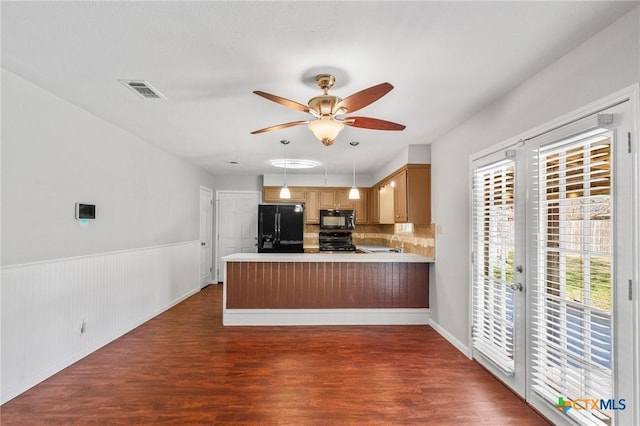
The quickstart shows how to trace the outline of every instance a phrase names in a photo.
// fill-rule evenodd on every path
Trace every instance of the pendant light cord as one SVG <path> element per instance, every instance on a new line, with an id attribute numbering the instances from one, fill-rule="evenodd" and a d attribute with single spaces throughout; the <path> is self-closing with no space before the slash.
<path id="1" fill-rule="evenodd" d="M 286 180 L 287 162 L 287 145 L 285 142 L 284 147 L 284 164 L 284 186 L 286 187 L 287 185 Z"/>

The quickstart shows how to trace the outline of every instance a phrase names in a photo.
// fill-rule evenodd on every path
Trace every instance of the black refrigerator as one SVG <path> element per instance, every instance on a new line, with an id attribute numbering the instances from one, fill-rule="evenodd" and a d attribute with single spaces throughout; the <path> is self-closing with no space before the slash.
<path id="1" fill-rule="evenodd" d="M 303 253 L 304 213 L 304 203 L 297 203 L 293 204 L 259 204 L 258 242 L 258 253 Z"/>

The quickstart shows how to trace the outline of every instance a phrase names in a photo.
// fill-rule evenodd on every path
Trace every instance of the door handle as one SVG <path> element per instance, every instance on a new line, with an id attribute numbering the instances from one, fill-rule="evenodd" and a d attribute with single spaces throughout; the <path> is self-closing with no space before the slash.
<path id="1" fill-rule="evenodd" d="M 517 282 L 518 283 L 513 283 L 508 286 L 514 291 L 522 291 L 523 287 L 521 283 Z"/>
<path id="2" fill-rule="evenodd" d="M 201 246 L 205 246 L 206 244 L 206 242 L 201 242 Z"/>

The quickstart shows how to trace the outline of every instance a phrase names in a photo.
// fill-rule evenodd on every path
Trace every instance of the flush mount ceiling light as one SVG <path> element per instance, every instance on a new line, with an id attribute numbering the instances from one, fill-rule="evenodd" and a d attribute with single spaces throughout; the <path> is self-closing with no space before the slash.
<path id="1" fill-rule="evenodd" d="M 324 93 L 309 100 L 307 106 L 297 102 L 261 91 L 253 91 L 258 95 L 287 107 L 313 115 L 315 120 L 303 120 L 281 124 L 250 132 L 256 134 L 306 124 L 316 137 L 326 146 L 331 146 L 338 135 L 345 125 L 376 130 L 404 130 L 404 125 L 374 118 L 349 116 L 345 117 L 338 117 L 345 114 L 354 112 L 374 102 L 392 90 L 393 86 L 386 82 L 367 88 L 344 99 L 328 94 L 335 82 L 335 76 L 327 74 L 318 74 L 316 78 L 317 85 L 322 89 Z"/>
<path id="2" fill-rule="evenodd" d="M 281 168 L 298 169 L 304 169 L 317 167 L 319 164 L 319 162 L 311 160 L 299 159 L 277 159 L 275 160 L 271 160 L 270 163 L 272 166 Z"/>

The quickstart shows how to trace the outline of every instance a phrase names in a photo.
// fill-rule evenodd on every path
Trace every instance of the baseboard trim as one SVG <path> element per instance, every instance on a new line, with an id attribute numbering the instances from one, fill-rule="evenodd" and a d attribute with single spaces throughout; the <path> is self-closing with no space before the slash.
<path id="1" fill-rule="evenodd" d="M 223 325 L 228 326 L 286 326 L 309 325 L 428 325 L 430 321 L 430 312 L 428 308 L 392 308 L 390 309 L 227 309 L 223 311 Z"/>
<path id="2" fill-rule="evenodd" d="M 430 326 L 450 343 L 466 356 L 471 359 L 471 353 L 468 347 L 457 339 L 438 324 L 430 318 Z"/>

